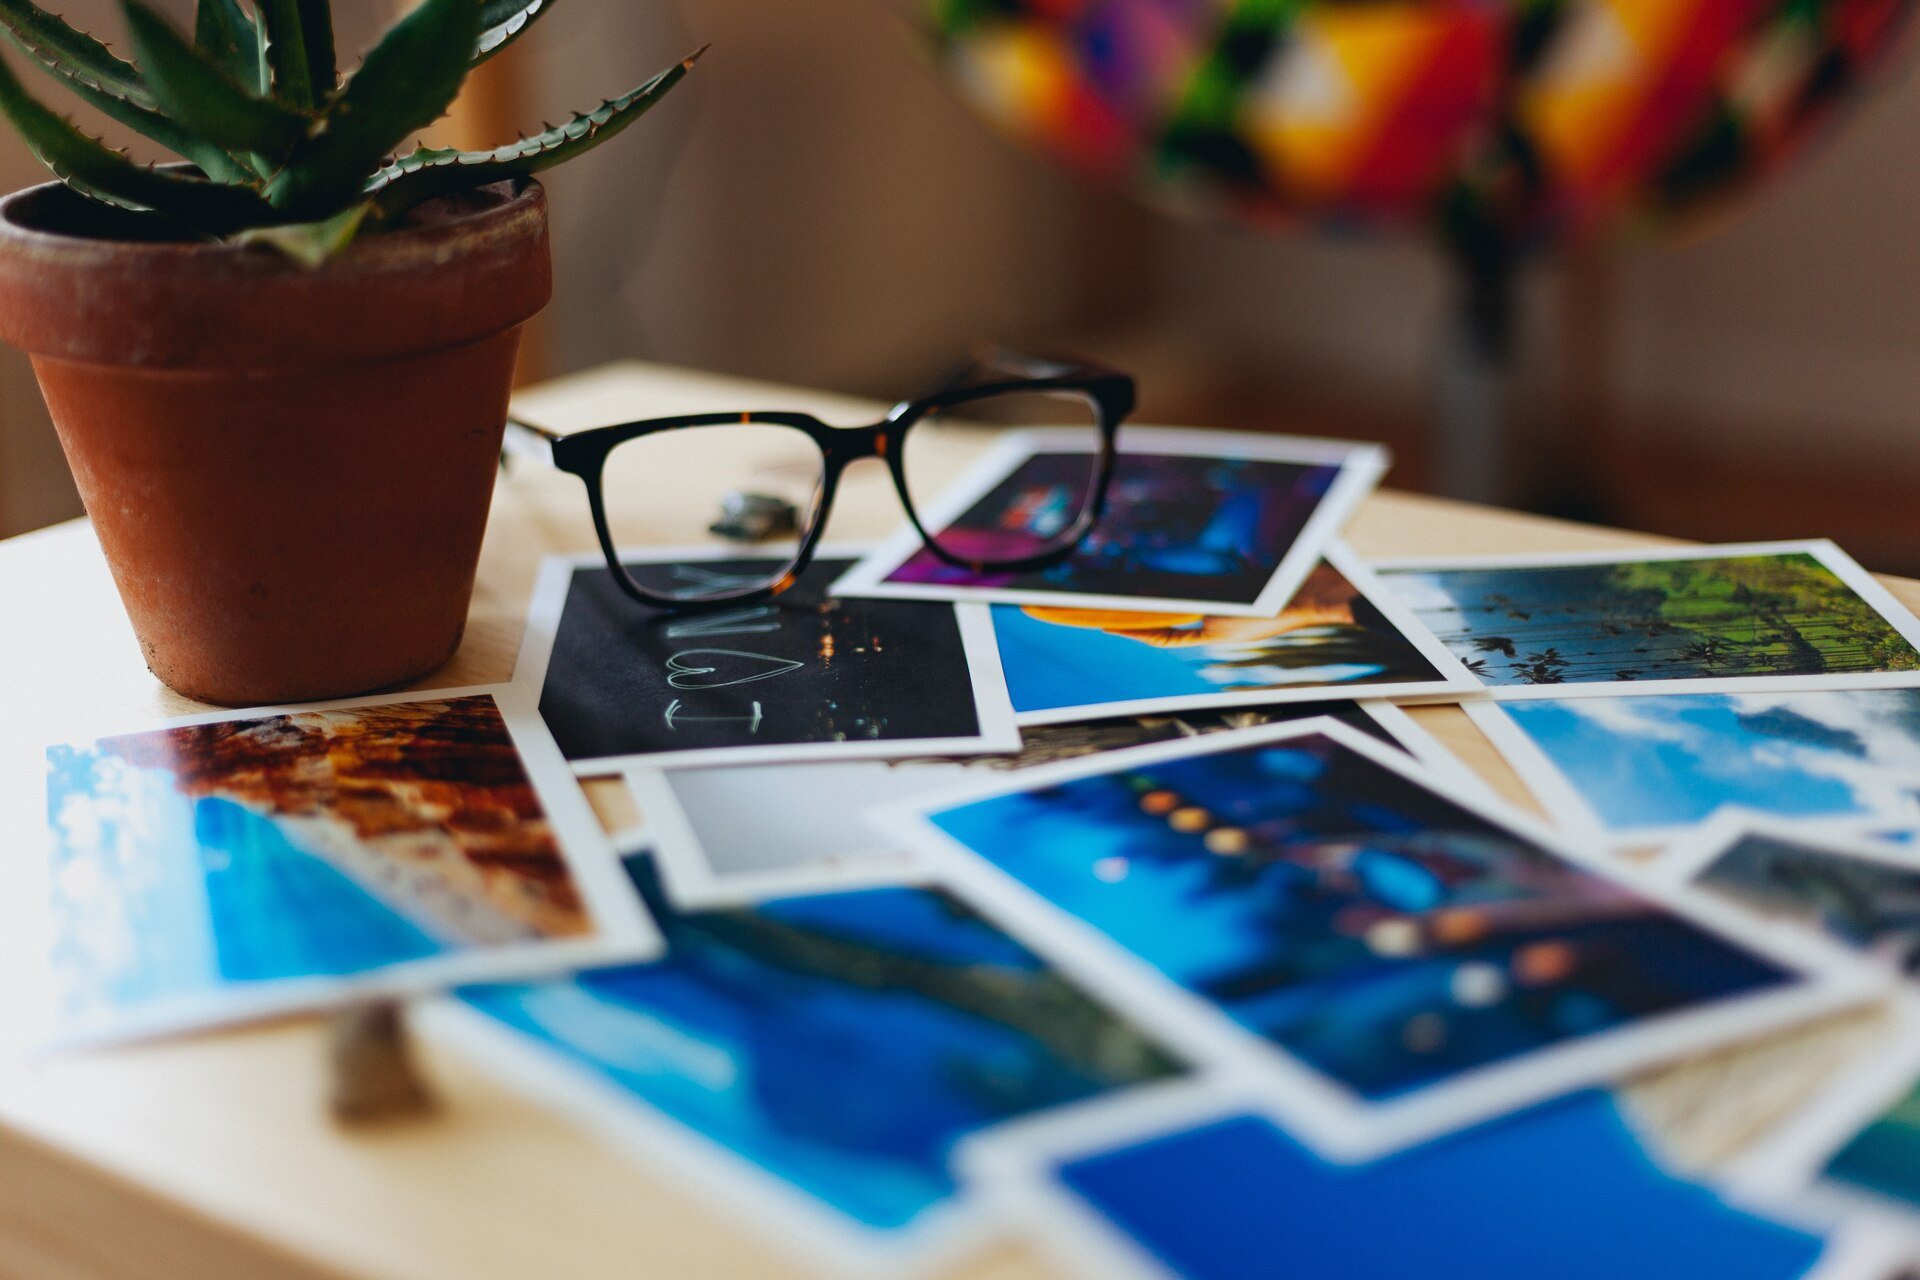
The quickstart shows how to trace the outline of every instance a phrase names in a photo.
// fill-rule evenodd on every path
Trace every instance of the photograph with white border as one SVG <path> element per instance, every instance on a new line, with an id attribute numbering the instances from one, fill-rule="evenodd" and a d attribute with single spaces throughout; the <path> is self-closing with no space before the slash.
<path id="1" fill-rule="evenodd" d="M 433 1011 L 425 1029 L 638 1163 L 667 1172 L 776 1245 L 836 1275 L 892 1274 L 944 1262 L 990 1238 L 984 1204 L 968 1191 L 951 1158 L 964 1138 L 1020 1119 L 1126 1093 L 1185 1072 L 1184 1058 L 1107 1007 L 947 886 L 803 887 L 792 897 L 687 911 L 641 853 L 630 860 L 634 881 L 668 936 L 668 952 L 655 963 L 582 973 L 544 983 L 468 987 Z"/>
<path id="2" fill-rule="evenodd" d="M 1887 689 L 1648 694 L 1606 699 L 1575 698 L 1464 704 L 1468 714 L 1554 818 L 1571 834 L 1619 848 L 1654 847 L 1684 837 L 1724 808 L 1741 808 L 1793 821 L 1819 821 L 1864 831 L 1920 829 L 1920 799 L 1913 782 L 1920 773 L 1920 689 Z"/>
<path id="3" fill-rule="evenodd" d="M 976 754 L 1014 750 L 1019 743 L 986 608 L 979 605 L 918 606 L 892 601 L 842 600 L 825 586 L 860 549 L 829 544 L 789 591 L 772 599 L 711 610 L 652 611 L 621 594 L 601 555 L 549 555 L 542 564 L 513 681 L 533 692 L 561 750 L 581 776 L 612 773 L 626 768 L 893 757 L 903 754 Z M 712 574 L 716 565 L 759 562 L 755 549 L 701 548 L 631 550 L 622 561 L 633 566 L 682 566 Z"/>
<path id="4" fill-rule="evenodd" d="M 1022 726 L 1070 722 L 1104 716 L 1359 698 L 1445 700 L 1480 691 L 1481 686 L 1443 644 L 1374 580 L 1371 571 L 1343 544 L 1335 542 L 1286 606 L 1268 618 L 999 604 L 992 606 L 996 640 L 1016 718 Z"/>
<path id="5" fill-rule="evenodd" d="M 963 571 L 934 556 L 910 521 L 837 581 L 834 592 L 853 596 L 932 600 L 957 600 L 1127 610 L 1195 610 L 1219 616 L 1272 617 L 1294 595 L 1362 500 L 1377 486 L 1390 460 L 1379 445 L 1248 432 L 1123 426 L 1105 514 L 1078 550 L 1061 564 L 1042 570 L 1000 573 Z M 1054 484 L 1022 488 L 1022 476 L 1051 457 L 1085 453 L 1090 478 L 1098 438 L 1086 429 L 1041 429 L 1009 432 L 920 514 L 921 525 L 937 534 L 973 519 L 988 531 L 1010 518 L 1039 519 L 1050 509 L 1043 496 Z"/>
<path id="6" fill-rule="evenodd" d="M 1905 1231 L 1912 1240 L 1920 1235 L 1920 1105 L 1920 999 L 1909 990 L 1891 1002 L 1884 1034 L 1828 1080 L 1825 1086 L 1784 1124 L 1744 1152 L 1726 1172 L 1729 1190 L 1757 1205 L 1786 1204 L 1826 1222 L 1869 1220 Z"/>
<path id="7" fill-rule="evenodd" d="M 1377 560 L 1372 565 L 1382 581 L 1477 677 L 1487 695 L 1499 700 L 1666 693 L 1865 688 L 1920 685 L 1920 620 L 1859 564 L 1828 540 L 1538 554 Z"/>
<path id="8" fill-rule="evenodd" d="M 1920 851 L 1823 823 L 1788 822 L 1744 810 L 1724 810 L 1690 837 L 1669 847 L 1652 865 L 1653 873 L 1721 898 L 1781 926 L 1807 930 L 1851 948 L 1911 979 L 1920 975 Z"/>
<path id="9" fill-rule="evenodd" d="M 742 901 L 790 892 L 795 884 L 842 881 L 850 887 L 907 876 L 915 863 L 910 853 L 879 838 L 863 817 L 865 809 L 895 799 L 946 789 L 991 774 L 1155 742 L 1331 714 L 1357 729 L 1400 746 L 1450 786 L 1481 787 L 1479 779 L 1401 709 L 1386 703 L 1348 702 L 1162 717 L 1125 717 L 1026 730 L 1023 751 L 1011 755 L 627 770 L 625 776 L 637 807 L 649 820 L 649 837 L 678 900 L 685 905 Z"/>
<path id="10" fill-rule="evenodd" d="M 49 749 L 51 1039 L 64 1046 L 97 1044 L 417 994 L 457 983 L 527 978 L 656 956 L 662 939 L 634 895 L 601 827 L 522 689 L 496 685 L 199 714 Z"/>
<path id="11" fill-rule="evenodd" d="M 881 807 L 870 814 L 879 831 L 923 853 L 942 880 L 967 885 L 1016 934 L 1169 1039 L 1212 1058 L 1258 1063 L 1292 1128 L 1331 1159 L 1363 1161 L 1565 1091 L 1873 999 L 1890 985 L 1886 974 L 1824 939 L 1784 936 L 1706 896 L 1656 881 L 1564 840 L 1476 789 L 1443 788 L 1406 756 L 1332 721 L 1309 721 L 1136 749 L 1025 771 L 996 783 Z"/>
<path id="12" fill-rule="evenodd" d="M 1481 1280 L 1537 1280 L 1546 1256 L 1582 1250 L 1579 1274 L 1692 1280 L 1704 1256 L 1726 1265 L 1738 1247 L 1743 1280 L 1889 1280 L 1914 1247 L 1904 1233 L 1854 1228 L 1836 1231 L 1756 1206 L 1726 1206 L 1700 1194 L 1701 1185 L 1665 1168 L 1606 1094 L 1591 1091 L 1483 1126 L 1367 1167 L 1329 1166 L 1300 1150 L 1259 1099 L 1227 1078 L 1204 1077 L 1151 1086 L 1059 1115 L 1020 1121 L 968 1141 L 960 1153 L 963 1172 L 1052 1259 L 1087 1280 L 1238 1280 L 1283 1253 L 1311 1274 L 1377 1279 L 1414 1273 Z M 1350 1224 L 1362 1218 L 1379 1220 L 1383 1231 L 1356 1249 Z M 1467 1216 L 1457 1216 L 1477 1191 L 1481 1211 Z M 1618 1186 L 1636 1197 L 1631 1205 L 1608 1192 Z M 1553 1177 L 1538 1177 L 1540 1162 L 1551 1162 Z M 1235 1192 L 1268 1185 L 1268 1194 Z M 1819 1250 L 1811 1268 L 1801 1254 Z"/>

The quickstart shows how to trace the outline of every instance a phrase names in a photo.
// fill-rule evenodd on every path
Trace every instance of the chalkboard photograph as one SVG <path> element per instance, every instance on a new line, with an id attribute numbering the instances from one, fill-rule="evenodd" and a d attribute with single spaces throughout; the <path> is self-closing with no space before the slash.
<path id="1" fill-rule="evenodd" d="M 599 556 L 549 557 L 537 586 L 514 683 L 539 691 L 539 709 L 576 772 L 606 772 L 625 767 L 1000 752 L 1018 749 L 1019 740 L 984 605 L 839 599 L 827 587 L 852 563 L 852 556 L 822 553 L 789 591 L 771 600 L 700 612 L 651 611 L 623 594 Z M 710 551 L 650 552 L 627 560 L 631 573 L 684 586 L 689 577 L 720 581 L 732 575 L 770 576 L 777 563 Z"/>

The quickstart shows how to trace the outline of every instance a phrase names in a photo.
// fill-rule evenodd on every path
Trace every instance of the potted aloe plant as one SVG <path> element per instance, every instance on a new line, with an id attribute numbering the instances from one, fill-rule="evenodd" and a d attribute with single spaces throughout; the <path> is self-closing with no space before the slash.
<path id="1" fill-rule="evenodd" d="M 27 58 L 88 103 L 182 157 L 159 168 L 136 163 L 40 103 L 0 57 L 0 109 L 59 180 L 0 199 L 0 338 L 26 349 L 149 666 L 170 687 L 203 701 L 236 704 L 313 700 L 399 686 L 441 666 L 457 648 L 467 613 L 522 327 L 552 292 L 545 197 L 533 174 L 583 153 L 631 124 L 684 77 L 692 58 L 565 124 L 485 152 L 400 148 L 447 111 L 469 70 L 522 36 L 555 0 L 425 0 L 394 25 L 348 76 L 338 73 L 329 0 L 200 0 L 191 36 L 139 0 L 124 0 L 135 63 L 27 0 L 0 0 L 0 28 Z"/>

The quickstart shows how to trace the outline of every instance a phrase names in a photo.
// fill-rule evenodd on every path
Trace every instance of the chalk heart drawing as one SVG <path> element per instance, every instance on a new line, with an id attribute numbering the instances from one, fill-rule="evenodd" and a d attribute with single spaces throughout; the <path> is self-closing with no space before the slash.
<path id="1" fill-rule="evenodd" d="M 681 650 L 670 656 L 666 664 L 668 685 L 678 690 L 715 689 L 745 684 L 783 675 L 802 667 L 803 662 L 744 651 L 713 648 Z"/>

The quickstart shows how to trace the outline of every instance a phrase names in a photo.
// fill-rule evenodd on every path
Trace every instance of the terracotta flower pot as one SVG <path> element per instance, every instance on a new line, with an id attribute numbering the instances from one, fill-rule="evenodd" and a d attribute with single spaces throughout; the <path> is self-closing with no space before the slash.
<path id="1" fill-rule="evenodd" d="M 544 306 L 552 290 L 545 203 L 540 186 L 509 183 L 425 205 L 400 228 L 366 237 L 317 271 L 300 268 L 269 249 L 134 239 L 125 219 L 52 183 L 0 199 L 0 339 L 27 349 L 80 491 L 151 669 L 165 684 L 196 699 L 232 705 L 314 700 L 399 686 L 444 664 L 460 641 L 489 505 L 522 324 Z"/>

